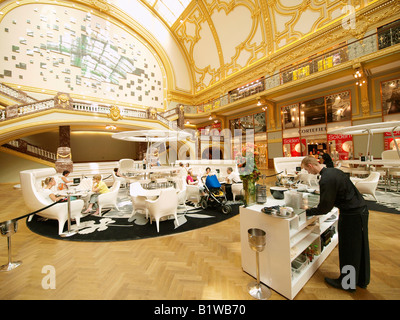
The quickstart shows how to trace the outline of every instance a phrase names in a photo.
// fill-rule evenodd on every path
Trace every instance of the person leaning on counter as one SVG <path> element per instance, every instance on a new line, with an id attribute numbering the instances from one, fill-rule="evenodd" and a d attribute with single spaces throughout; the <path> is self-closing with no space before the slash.
<path id="1" fill-rule="evenodd" d="M 302 161 L 301 166 L 311 174 L 321 174 L 320 184 L 320 200 L 317 207 L 306 210 L 306 216 L 321 215 L 326 214 L 336 206 L 340 211 L 338 223 L 339 262 L 341 273 L 340 277 L 336 279 L 325 278 L 325 281 L 331 286 L 353 292 L 356 288 L 343 288 L 342 283 L 343 278 L 348 274 L 344 272 L 343 266 L 353 266 L 356 274 L 355 284 L 362 288 L 366 288 L 370 281 L 370 261 L 368 231 L 368 222 L 369 212 L 365 200 L 346 174 L 340 170 L 335 168 L 325 168 L 318 160 L 311 156 L 307 156 Z"/>

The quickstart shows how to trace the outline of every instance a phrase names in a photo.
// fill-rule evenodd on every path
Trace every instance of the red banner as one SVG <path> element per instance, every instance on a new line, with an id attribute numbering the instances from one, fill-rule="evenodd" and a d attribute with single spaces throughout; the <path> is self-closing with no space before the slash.
<path id="1" fill-rule="evenodd" d="M 286 148 L 286 150 L 284 150 L 284 155 L 287 156 L 297 157 L 298 156 L 302 156 L 302 151 L 305 152 L 306 148 L 306 139 L 301 139 L 301 143 L 300 144 L 300 139 L 301 138 L 298 137 L 294 138 L 284 138 L 283 141 L 284 148 Z"/>
<path id="2" fill-rule="evenodd" d="M 396 150 L 396 146 L 395 146 L 391 132 L 385 132 L 384 135 L 384 150 Z M 398 146 L 400 147 L 400 131 L 394 131 L 393 133 L 396 140 Z"/>
<path id="3" fill-rule="evenodd" d="M 384 136 L 386 137 L 390 137 L 392 136 L 391 133 L 392 132 L 384 132 Z M 395 137 L 396 137 L 400 136 L 400 131 L 394 131 L 393 133 Z"/>
<path id="4" fill-rule="evenodd" d="M 352 135 L 332 134 L 328 134 L 328 142 L 333 142 L 335 143 L 331 143 L 331 151 L 330 149 L 332 159 L 335 159 L 334 152 L 338 158 L 338 160 L 348 160 L 350 155 L 351 158 L 353 155 L 353 142 Z"/>

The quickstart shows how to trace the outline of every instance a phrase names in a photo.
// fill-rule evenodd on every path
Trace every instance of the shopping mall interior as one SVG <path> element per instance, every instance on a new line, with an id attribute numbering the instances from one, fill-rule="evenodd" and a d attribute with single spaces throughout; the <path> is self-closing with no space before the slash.
<path id="1" fill-rule="evenodd" d="M 255 164 L 264 176 L 263 183 L 270 187 L 276 184 L 274 159 L 329 153 L 334 162 L 368 159 L 382 159 L 383 151 L 400 149 L 400 126 L 369 135 L 338 133 L 341 129 L 356 126 L 400 121 L 400 2 L 396 0 L 305 1 L 301 0 L 130 0 L 5 0 L 0 2 L 0 154 L 0 222 L 26 215 L 34 210 L 24 201 L 20 178 L 20 171 L 57 168 L 57 163 L 69 163 L 73 176 L 98 173 L 109 177 L 121 159 L 133 159 L 138 167 L 148 155 L 149 140 L 115 139 L 115 133 L 162 130 L 185 131 L 191 135 L 188 139 L 163 142 L 156 146 L 161 166 L 172 167 L 181 160 L 192 160 L 202 164 L 209 160 L 234 161 L 237 148 L 249 135 L 254 143 Z M 240 217 L 236 216 L 206 227 L 171 235 L 138 240 L 95 242 L 55 240 L 35 233 L 21 219 L 12 240 L 13 256 L 24 263 L 15 270 L 0 273 L 0 298 L 15 300 L 45 299 L 250 300 L 246 285 L 255 277 L 242 268 Z M 371 260 L 371 285 L 352 293 L 328 287 L 323 277 L 339 275 L 337 246 L 293 298 L 300 300 L 375 300 L 400 299 L 399 258 L 400 214 L 371 210 L 369 224 Z M 44 266 L 55 266 L 57 285 L 55 289 L 43 289 Z M 10 253 L 6 237 L 0 237 L 0 264 L 6 263 Z M 270 299 L 279 300 L 289 298 L 273 289 Z M 388 189 L 398 194 L 399 175 Z"/>

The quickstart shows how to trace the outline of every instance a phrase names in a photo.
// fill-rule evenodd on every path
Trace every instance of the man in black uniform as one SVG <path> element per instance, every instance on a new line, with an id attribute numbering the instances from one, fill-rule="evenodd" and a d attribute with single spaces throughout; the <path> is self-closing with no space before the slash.
<path id="1" fill-rule="evenodd" d="M 331 211 L 333 207 L 337 207 L 340 211 L 338 224 L 339 250 L 339 262 L 341 272 L 348 269 L 343 269 L 344 266 L 350 266 L 354 267 L 356 277 L 355 282 L 359 287 L 366 288 L 370 281 L 370 262 L 368 232 L 368 219 L 369 213 L 365 202 L 362 196 L 351 181 L 347 175 L 340 170 L 335 168 L 326 168 L 322 165 L 313 156 L 306 156 L 300 165 L 311 174 L 321 174 L 320 184 L 320 201 L 317 207 L 306 210 L 306 216 L 318 215 L 322 215 Z M 341 273 L 341 275 L 338 279 L 325 278 L 325 281 L 332 286 L 354 292 L 355 288 L 343 288 L 342 281 L 345 274 Z"/>
<path id="2" fill-rule="evenodd" d="M 332 168 L 334 167 L 334 164 L 331 157 L 330 156 L 325 150 L 322 154 L 321 159 L 323 161 L 321 162 L 327 166 L 325 167 Z"/>

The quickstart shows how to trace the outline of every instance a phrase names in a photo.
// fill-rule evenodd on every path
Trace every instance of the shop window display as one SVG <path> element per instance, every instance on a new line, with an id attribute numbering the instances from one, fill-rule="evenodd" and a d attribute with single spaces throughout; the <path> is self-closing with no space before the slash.
<path id="1" fill-rule="evenodd" d="M 334 122 L 351 120 L 351 105 L 350 92 L 348 91 L 330 95 L 325 97 L 326 106 L 327 110 L 327 122 Z"/>
<path id="2" fill-rule="evenodd" d="M 301 115 L 300 120 L 301 126 L 307 126 L 325 123 L 325 108 L 324 97 L 319 97 L 321 98 L 316 98 L 311 100 L 305 101 L 300 104 L 300 111 Z"/>
<path id="3" fill-rule="evenodd" d="M 387 115 L 396 113 L 400 113 L 400 79 L 394 79 L 387 81 L 381 82 L 381 97 L 382 109 L 383 115 Z"/>
<path id="4" fill-rule="evenodd" d="M 230 129 L 233 137 L 235 130 L 236 129 L 240 129 L 240 123 L 239 119 L 232 119 L 234 120 L 230 120 Z"/>
<path id="5" fill-rule="evenodd" d="M 252 129 L 254 128 L 253 115 L 247 115 L 249 116 L 241 117 L 240 120 L 240 127 L 242 130 L 242 134 L 245 134 L 247 128 L 248 129 Z"/>
<path id="6" fill-rule="evenodd" d="M 263 112 L 254 115 L 254 132 L 257 133 L 266 132 L 266 124 L 265 113 Z"/>
<path id="7" fill-rule="evenodd" d="M 255 143 L 254 147 L 255 153 L 258 156 L 255 156 L 255 162 L 257 167 L 261 169 L 268 168 L 267 144 L 267 142 L 265 139 L 265 134 L 259 133 L 260 134 L 255 134 Z"/>
<path id="8" fill-rule="evenodd" d="M 294 104 L 292 105 L 286 106 L 282 108 L 283 127 L 284 129 L 297 128 L 299 127 L 300 120 L 299 117 L 299 104 Z"/>
<path id="9" fill-rule="evenodd" d="M 329 149 L 331 157 L 334 162 L 338 160 L 346 160 L 353 159 L 353 139 L 352 135 L 332 134 L 328 134 Z"/>

